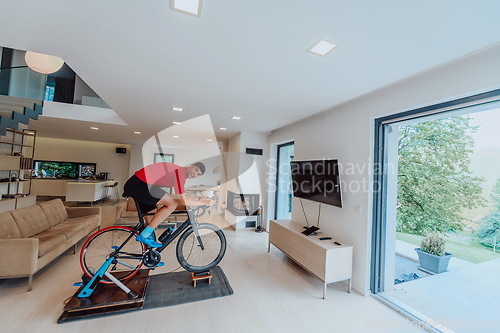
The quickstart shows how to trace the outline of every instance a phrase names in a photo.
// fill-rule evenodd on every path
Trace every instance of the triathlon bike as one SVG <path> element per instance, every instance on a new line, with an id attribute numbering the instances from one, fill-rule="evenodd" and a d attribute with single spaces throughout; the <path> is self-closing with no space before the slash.
<path id="1" fill-rule="evenodd" d="M 207 223 L 198 223 L 194 212 L 191 208 L 184 211 L 175 211 L 171 214 L 187 214 L 187 220 L 175 229 L 171 227 L 165 230 L 157 239 L 163 245 L 158 248 L 152 248 L 134 239 L 145 228 L 144 217 L 155 213 L 141 213 L 139 202 L 135 201 L 140 222 L 133 228 L 124 226 L 113 226 L 98 231 L 89 237 L 84 244 L 80 253 L 80 264 L 84 274 L 84 280 L 91 281 L 92 286 L 90 294 L 83 293 L 82 297 L 90 296 L 97 283 L 110 284 L 133 278 L 145 266 L 151 269 L 156 268 L 161 261 L 160 253 L 176 239 L 179 238 L 176 248 L 176 256 L 180 265 L 189 272 L 197 273 L 206 272 L 215 267 L 223 259 L 227 245 L 225 235 L 217 226 Z"/>

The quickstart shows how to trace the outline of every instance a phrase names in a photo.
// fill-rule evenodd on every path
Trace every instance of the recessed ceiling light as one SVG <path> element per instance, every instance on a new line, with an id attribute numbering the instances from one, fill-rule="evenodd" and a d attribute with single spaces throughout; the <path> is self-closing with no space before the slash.
<path id="1" fill-rule="evenodd" d="M 97 127 L 89 127 L 93 130 L 99 130 L 99 128 Z"/>
<path id="2" fill-rule="evenodd" d="M 142 133 L 138 131 L 135 131 L 134 134 L 138 134 L 138 135 Z"/>
<path id="3" fill-rule="evenodd" d="M 195 16 L 200 17 L 201 14 L 202 0 L 170 0 L 170 5 L 172 10 L 175 10 L 186 14 Z"/>
<path id="4" fill-rule="evenodd" d="M 317 55 L 324 56 L 326 55 L 336 47 L 336 45 L 330 42 L 321 39 L 313 45 L 308 51 L 309 52 Z"/>
<path id="5" fill-rule="evenodd" d="M 207 139 L 208 142 L 212 142 L 214 140 L 210 139 Z"/>
<path id="6" fill-rule="evenodd" d="M 232 116 L 232 118 L 230 119 L 235 120 L 240 120 L 241 118 L 241 116 Z"/>
<path id="7" fill-rule="evenodd" d="M 178 125 L 180 124 L 180 122 L 174 121 L 173 120 L 173 124 Z"/>
<path id="8" fill-rule="evenodd" d="M 221 127 L 220 130 L 225 131 L 228 129 L 224 127 Z"/>
<path id="9" fill-rule="evenodd" d="M 183 110 L 183 108 L 177 107 L 173 107 L 172 109 L 173 111 L 182 112 Z"/>
<path id="10" fill-rule="evenodd" d="M 179 136 L 177 135 L 173 135 L 173 138 L 179 138 Z"/>

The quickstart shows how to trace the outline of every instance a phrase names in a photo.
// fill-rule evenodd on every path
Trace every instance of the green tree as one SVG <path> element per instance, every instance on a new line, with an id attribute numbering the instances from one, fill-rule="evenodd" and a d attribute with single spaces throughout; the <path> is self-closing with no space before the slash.
<path id="1" fill-rule="evenodd" d="M 471 209 L 485 204 L 485 199 L 481 196 L 483 179 L 472 175 L 470 168 L 470 155 L 474 146 L 474 141 L 471 134 L 477 132 L 477 126 L 470 125 L 470 117 L 460 116 L 403 126 L 399 129 L 398 193 L 398 203 L 397 226 L 398 231 L 421 235 L 425 235 L 429 232 L 441 232 L 458 231 L 463 229 L 465 220 L 460 213 L 463 209 Z"/>
<path id="2" fill-rule="evenodd" d="M 476 236 L 478 237 L 478 241 L 482 244 L 489 247 L 493 247 L 496 235 L 496 246 L 498 247 L 500 244 L 500 211 L 497 210 L 485 217 L 480 221 L 480 225 L 476 232 Z"/>
<path id="3" fill-rule="evenodd" d="M 497 210 L 500 210 L 500 179 L 498 179 L 495 184 L 492 190 L 491 195 L 491 199 Z"/>
<path id="4" fill-rule="evenodd" d="M 495 209 L 492 213 L 485 217 L 479 222 L 480 226 L 476 231 L 476 235 L 480 243 L 486 246 L 493 247 L 496 238 L 496 246 L 500 245 L 500 179 L 498 179 L 495 184 L 492 191 L 491 195 L 491 199 L 494 205 L 495 205 Z"/>

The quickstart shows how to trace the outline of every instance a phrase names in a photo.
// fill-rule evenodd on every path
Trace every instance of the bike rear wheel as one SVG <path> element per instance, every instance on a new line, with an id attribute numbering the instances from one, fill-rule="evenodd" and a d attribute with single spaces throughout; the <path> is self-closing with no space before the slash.
<path id="1" fill-rule="evenodd" d="M 120 226 L 113 226 L 99 231 L 90 236 L 84 244 L 80 253 L 80 265 L 85 275 L 92 279 L 94 274 L 101 266 L 125 241 L 129 236 L 133 237 L 124 245 L 117 255 L 116 262 L 110 266 L 109 271 L 120 280 L 130 279 L 138 273 L 143 264 L 142 254 L 146 250 L 146 246 L 142 243 L 136 241 L 133 229 Z M 109 284 L 114 283 L 105 277 L 100 280 L 100 283 Z"/>
<path id="2" fill-rule="evenodd" d="M 225 235 L 217 226 L 206 223 L 198 224 L 198 231 L 204 248 L 202 249 L 198 239 L 192 227 L 188 229 L 181 235 L 177 244 L 176 251 L 177 258 L 181 266 L 188 271 L 196 273 L 208 271 L 216 266 L 222 259 L 225 253 L 227 245 Z"/>

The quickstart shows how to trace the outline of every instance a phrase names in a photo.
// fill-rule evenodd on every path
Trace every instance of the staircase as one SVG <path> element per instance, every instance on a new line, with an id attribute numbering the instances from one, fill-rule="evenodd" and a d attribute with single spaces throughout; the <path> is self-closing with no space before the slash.
<path id="1" fill-rule="evenodd" d="M 0 136 L 6 135 L 7 129 L 17 130 L 20 123 L 28 125 L 30 119 L 37 120 L 42 113 L 43 108 L 42 106 L 43 102 L 39 100 L 26 99 L 0 95 Z"/>

